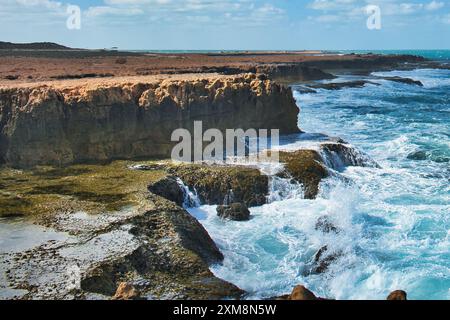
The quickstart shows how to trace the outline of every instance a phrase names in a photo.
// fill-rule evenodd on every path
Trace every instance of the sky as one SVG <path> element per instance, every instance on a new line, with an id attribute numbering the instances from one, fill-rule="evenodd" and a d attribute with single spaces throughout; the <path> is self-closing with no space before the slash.
<path id="1" fill-rule="evenodd" d="M 21 42 L 31 42 L 50 41 L 73 47 L 94 49 L 117 47 L 124 50 L 293 50 L 312 49 L 323 50 L 450 49 L 450 0 L 92 0 L 0 0 L 0 41 Z M 375 17 L 380 22 L 379 29 L 368 28 L 367 20 Z M 67 8 L 74 5 L 80 8 L 80 16 L 73 16 Z M 379 8 L 379 16 L 371 16 L 376 11 L 366 12 L 367 6 Z M 80 22 L 79 29 L 75 27 L 74 21 Z M 68 29 L 67 21 L 70 17 L 72 23 Z"/>

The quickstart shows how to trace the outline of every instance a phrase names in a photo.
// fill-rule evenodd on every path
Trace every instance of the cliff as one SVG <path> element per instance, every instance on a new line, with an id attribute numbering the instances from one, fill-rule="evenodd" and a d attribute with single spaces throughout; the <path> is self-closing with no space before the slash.
<path id="1" fill-rule="evenodd" d="M 291 90 L 261 76 L 251 74 L 231 76 L 211 74 L 199 75 L 133 77 L 52 82 L 48 85 L 38 83 L 0 88 L 0 162 L 17 168 L 42 164 L 62 165 L 73 163 L 149 157 L 169 157 L 173 146 L 170 140 L 173 129 L 185 128 L 193 132 L 193 121 L 203 121 L 203 129 L 216 128 L 223 130 L 230 128 L 280 129 L 280 133 L 287 134 L 299 131 L 297 124 L 298 109 L 292 96 Z"/>

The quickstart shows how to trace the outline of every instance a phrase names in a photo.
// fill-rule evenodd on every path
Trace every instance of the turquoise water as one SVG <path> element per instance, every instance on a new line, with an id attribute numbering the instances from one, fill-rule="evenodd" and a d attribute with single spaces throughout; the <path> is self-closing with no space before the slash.
<path id="1" fill-rule="evenodd" d="M 366 167 L 348 167 L 322 183 L 320 196 L 315 200 L 303 200 L 301 187 L 290 186 L 282 181 L 272 181 L 271 204 L 251 209 L 252 219 L 247 222 L 225 222 L 217 218 L 214 206 L 205 206 L 191 210 L 211 234 L 225 255 L 225 263 L 212 269 L 215 274 L 236 284 L 250 293 L 250 297 L 265 298 L 288 293 L 295 284 L 304 284 L 323 297 L 342 299 L 385 299 L 390 291 L 402 289 L 407 291 L 410 299 L 450 299 L 450 70 L 425 70 L 398 71 L 379 73 L 364 77 L 380 84 L 337 91 L 318 90 L 316 94 L 301 94 L 294 89 L 294 95 L 301 109 L 299 125 L 307 133 L 323 133 L 341 137 L 370 156 L 382 168 Z M 315 255 L 324 245 L 338 256 L 324 274 L 310 273 Z M 423 82 L 424 87 L 415 86 L 375 79 L 379 75 L 409 77 Z M 325 233 L 316 229 L 317 219 L 324 216 L 338 229 L 338 233 Z M 289 147 L 314 146 L 314 142 L 300 135 Z M 332 81 L 352 80 L 360 77 L 344 76 Z"/>

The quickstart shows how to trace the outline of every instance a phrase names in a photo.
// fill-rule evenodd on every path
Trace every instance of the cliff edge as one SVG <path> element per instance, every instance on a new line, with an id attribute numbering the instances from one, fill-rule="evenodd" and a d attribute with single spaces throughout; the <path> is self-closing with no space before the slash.
<path id="1" fill-rule="evenodd" d="M 101 80 L 97 79 L 51 82 L 47 85 L 36 83 L 0 88 L 0 162 L 15 167 L 25 167 L 44 164 L 59 165 L 74 163 L 150 157 L 169 157 L 174 144 L 170 140 L 172 132 L 179 128 L 185 128 L 193 132 L 194 121 L 203 121 L 203 129 L 215 128 L 223 130 L 230 128 L 280 129 L 280 134 L 298 133 L 297 120 L 299 111 L 293 98 L 291 90 L 261 76 L 250 74 L 231 76 L 208 74 L 196 75 L 131 77 Z"/>

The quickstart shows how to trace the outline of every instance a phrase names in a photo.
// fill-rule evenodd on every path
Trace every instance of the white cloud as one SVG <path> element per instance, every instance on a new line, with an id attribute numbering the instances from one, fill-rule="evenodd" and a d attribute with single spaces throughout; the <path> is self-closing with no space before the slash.
<path id="1" fill-rule="evenodd" d="M 91 7 L 84 13 L 88 17 L 94 17 L 106 15 L 114 15 L 131 16 L 144 14 L 144 10 L 137 8 L 119 8 L 107 6 L 97 6 L 95 7 Z"/>
<path id="2" fill-rule="evenodd" d="M 219 25 L 225 25 L 227 21 L 232 21 L 241 25 L 254 25 L 278 20 L 285 14 L 284 10 L 274 5 L 265 3 L 257 4 L 264 0 L 104 0 L 104 6 L 94 6 L 87 9 L 86 17 L 90 19 L 92 23 L 99 22 L 107 23 L 109 16 L 119 17 L 136 16 L 140 15 L 144 22 L 160 20 L 168 22 L 172 24 L 188 24 L 190 27 L 207 23 Z M 138 20 L 129 20 L 130 23 L 138 23 Z"/>
<path id="3" fill-rule="evenodd" d="M 442 8 L 445 6 L 444 2 L 433 1 L 425 5 L 426 10 L 432 11 L 441 9 Z"/>

